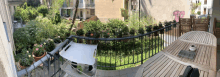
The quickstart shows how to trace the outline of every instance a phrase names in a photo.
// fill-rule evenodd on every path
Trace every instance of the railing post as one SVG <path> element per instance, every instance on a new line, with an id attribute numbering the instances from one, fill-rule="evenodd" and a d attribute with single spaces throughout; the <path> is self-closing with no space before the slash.
<path id="1" fill-rule="evenodd" d="M 142 41 L 143 43 L 142 39 L 143 41 L 143 36 L 141 36 L 141 64 L 143 64 L 143 44 Z"/>

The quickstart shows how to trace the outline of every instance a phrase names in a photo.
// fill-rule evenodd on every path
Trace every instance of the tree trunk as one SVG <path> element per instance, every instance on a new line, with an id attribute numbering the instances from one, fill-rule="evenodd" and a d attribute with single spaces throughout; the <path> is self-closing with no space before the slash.
<path id="1" fill-rule="evenodd" d="M 70 36 L 71 31 L 73 26 L 74 25 L 76 16 L 79 3 L 79 0 L 76 0 L 75 12 L 73 18 L 71 27 L 70 27 L 68 36 Z"/>

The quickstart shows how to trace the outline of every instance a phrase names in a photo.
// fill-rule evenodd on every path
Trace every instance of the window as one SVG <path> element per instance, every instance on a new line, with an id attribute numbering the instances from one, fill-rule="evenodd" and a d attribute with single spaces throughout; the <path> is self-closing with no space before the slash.
<path id="1" fill-rule="evenodd" d="M 80 0 L 80 3 L 83 3 L 83 0 Z"/>
<path id="2" fill-rule="evenodd" d="M 207 0 L 204 0 L 204 4 L 207 4 Z"/>
<path id="3" fill-rule="evenodd" d="M 95 10 L 93 9 L 91 9 L 90 12 L 91 15 L 95 15 Z"/>
<path id="4" fill-rule="evenodd" d="M 94 0 L 90 0 L 90 3 L 94 3 Z"/>
<path id="5" fill-rule="evenodd" d="M 204 13 L 202 14 L 206 14 L 206 8 L 204 8 Z"/>
<path id="6" fill-rule="evenodd" d="M 5 30 L 6 35 L 8 42 L 10 41 L 8 35 L 7 27 L 5 22 L 3 22 Z"/>

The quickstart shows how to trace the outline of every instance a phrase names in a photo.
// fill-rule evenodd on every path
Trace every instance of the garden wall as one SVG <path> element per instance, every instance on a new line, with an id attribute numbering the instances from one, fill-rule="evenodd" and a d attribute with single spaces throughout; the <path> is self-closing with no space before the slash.
<path id="1" fill-rule="evenodd" d="M 105 22 L 109 20 L 107 19 L 117 19 L 115 18 L 123 20 L 123 17 L 121 15 L 121 8 L 124 8 L 124 0 L 113 0 L 115 1 L 109 0 L 95 0 L 95 15 L 99 18 L 101 22 Z"/>
<path id="2" fill-rule="evenodd" d="M 141 0 L 141 8 L 142 14 L 141 14 L 142 16 L 145 15 L 149 14 L 150 15 L 154 18 L 159 22 L 159 21 L 164 22 L 165 20 L 170 21 L 170 20 L 174 20 L 175 16 L 174 17 L 173 12 L 178 10 L 179 11 L 184 11 L 185 13 L 184 17 L 182 18 L 189 18 L 190 16 L 190 4 L 188 0 Z M 137 9 L 138 11 L 138 7 L 137 5 Z"/>

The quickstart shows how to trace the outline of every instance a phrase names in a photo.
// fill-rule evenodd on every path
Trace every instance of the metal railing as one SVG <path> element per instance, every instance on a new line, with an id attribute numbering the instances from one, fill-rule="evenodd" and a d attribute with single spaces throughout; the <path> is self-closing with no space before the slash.
<path id="1" fill-rule="evenodd" d="M 63 58 L 58 55 L 60 54 L 56 54 L 54 53 L 58 52 L 66 45 L 71 41 L 90 44 L 98 44 L 97 55 L 97 62 L 98 69 L 107 70 L 116 70 L 116 67 L 127 66 L 135 66 L 132 64 L 136 64 L 138 63 L 143 64 L 146 60 L 150 58 L 169 45 L 177 39 L 179 35 L 178 34 L 178 28 L 172 25 L 167 26 L 154 31 L 146 33 L 133 36 L 124 37 L 120 38 L 95 38 L 79 36 L 72 35 L 52 51 L 50 52 L 44 57 L 38 61 L 34 63 L 29 67 L 25 69 L 21 70 L 17 72 L 18 76 L 18 77 L 23 76 L 43 77 L 58 76 L 62 76 L 66 73 L 60 69 L 60 65 L 64 64 L 63 63 Z M 43 62 L 43 66 L 39 66 L 42 64 Z"/>

